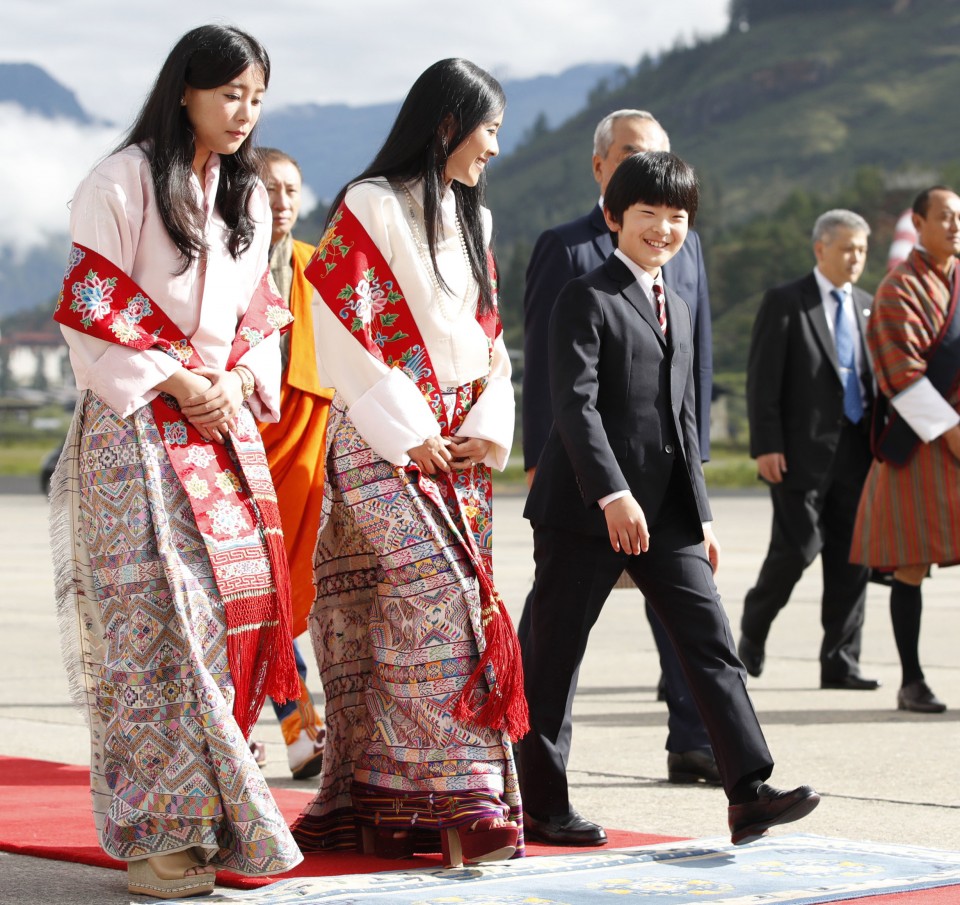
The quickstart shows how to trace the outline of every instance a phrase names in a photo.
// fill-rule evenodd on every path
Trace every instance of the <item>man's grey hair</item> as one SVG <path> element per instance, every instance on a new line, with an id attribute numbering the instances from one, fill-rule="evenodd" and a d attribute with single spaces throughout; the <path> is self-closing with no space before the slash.
<path id="1" fill-rule="evenodd" d="M 616 121 L 622 119 L 638 119 L 650 121 L 658 127 L 663 134 L 666 144 L 665 150 L 670 151 L 669 138 L 666 131 L 650 112 L 636 109 L 622 109 L 610 113 L 601 120 L 595 129 L 593 150 L 594 154 L 605 159 L 613 143 L 613 128 Z"/>
<path id="2" fill-rule="evenodd" d="M 820 215 L 816 221 L 812 233 L 812 243 L 822 242 L 831 242 L 838 228 L 844 228 L 869 236 L 871 231 L 870 227 L 866 220 L 857 213 L 844 209 L 833 209 Z"/>

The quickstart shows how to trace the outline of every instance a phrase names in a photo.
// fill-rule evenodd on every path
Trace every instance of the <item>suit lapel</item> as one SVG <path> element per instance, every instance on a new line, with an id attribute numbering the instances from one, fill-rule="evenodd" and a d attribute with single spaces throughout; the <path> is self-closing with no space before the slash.
<path id="1" fill-rule="evenodd" d="M 861 290 L 853 287 L 852 299 L 854 307 L 859 334 L 859 339 L 861 354 L 861 383 L 866 388 L 868 398 L 864 401 L 872 402 L 875 395 L 872 361 L 868 347 L 865 340 L 867 323 L 871 305 L 871 300 L 869 295 Z"/>
<path id="2" fill-rule="evenodd" d="M 692 345 L 690 333 L 690 320 L 686 303 L 682 298 L 669 287 L 665 287 L 665 292 L 667 319 L 667 338 L 668 354 L 672 358 L 677 348 L 684 347 L 692 353 Z M 684 397 L 684 390 L 689 372 L 683 367 L 670 367 L 671 391 L 671 403 L 675 412 L 679 413 Z"/>
<path id="3" fill-rule="evenodd" d="M 819 286 L 814 275 L 810 273 L 803 283 L 800 289 L 801 294 L 802 310 L 810 323 L 814 334 L 821 346 L 825 355 L 831 363 L 839 381 L 841 377 L 835 342 L 829 328 Z"/>
<path id="4" fill-rule="evenodd" d="M 614 249 L 612 237 L 604 218 L 603 213 L 598 203 L 593 208 L 589 217 L 589 221 L 594 230 L 593 241 L 594 246 L 601 260 L 606 260 L 612 253 Z"/>
<path id="5" fill-rule="evenodd" d="M 649 327 L 662 345 L 666 348 L 666 340 L 662 333 L 650 302 L 632 273 L 618 257 L 611 255 L 606 262 L 606 266 L 610 274 L 620 285 L 620 293 L 624 298 L 639 314 Z M 670 316 L 668 307 L 668 318 Z"/>

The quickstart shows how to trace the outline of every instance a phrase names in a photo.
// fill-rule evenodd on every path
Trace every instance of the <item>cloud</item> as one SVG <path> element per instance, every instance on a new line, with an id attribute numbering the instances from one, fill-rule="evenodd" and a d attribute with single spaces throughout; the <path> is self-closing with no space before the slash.
<path id="1" fill-rule="evenodd" d="M 49 237 L 67 234 L 69 217 L 68 204 L 79 182 L 99 159 L 107 154 L 120 139 L 120 130 L 115 128 L 85 127 L 68 121 L 50 120 L 27 114 L 15 104 L 0 104 L 0 196 L 3 200 L 3 216 L 0 220 L 0 245 L 13 247 L 20 254 L 34 245 L 44 244 Z"/>
<path id="2" fill-rule="evenodd" d="M 68 230 L 67 204 L 81 178 L 118 142 L 120 133 L 131 123 L 172 45 L 190 28 L 212 21 L 238 25 L 262 40 L 271 55 L 273 69 L 267 108 L 307 102 L 360 104 L 400 100 L 419 73 L 440 57 L 466 56 L 499 76 L 517 78 L 557 72 L 582 62 L 616 62 L 633 67 L 644 53 L 664 50 L 681 38 L 720 33 L 728 22 L 728 0 L 685 0 L 659 5 L 616 0 L 489 0 L 484 4 L 429 0 L 365 0 L 355 3 L 291 0 L 235 0 L 226 8 L 221 0 L 169 0 L 164 4 L 122 3 L 117 0 L 85 0 L 81 16 L 75 0 L 4 0 L 4 26 L 0 33 L 0 60 L 35 62 L 72 90 L 91 115 L 120 124 L 116 128 L 88 127 L 30 116 L 14 105 L 0 104 L 0 192 L 5 216 L 0 221 L 0 244 L 25 249 Z M 305 197 L 304 214 L 314 201 Z"/>
<path id="3" fill-rule="evenodd" d="M 281 106 L 301 102 L 354 104 L 398 100 L 421 71 L 442 57 L 464 56 L 501 75 L 520 77 L 556 72 L 583 62 L 614 62 L 634 66 L 644 54 L 668 49 L 678 38 L 720 33 L 727 25 L 729 0 L 683 0 L 659 5 L 624 0 L 490 0 L 483 4 L 429 0 L 367 0 L 352 3 L 294 0 L 235 0 L 226 7 L 220 0 L 169 0 L 163 4 L 122 3 L 117 0 L 86 0 L 79 16 L 75 0 L 5 0 L 0 59 L 36 62 L 77 92 L 81 102 L 92 114 L 124 123 L 132 119 L 173 43 L 189 28 L 212 21 L 238 25 L 262 40 L 272 57 L 273 73 L 267 104 Z"/>

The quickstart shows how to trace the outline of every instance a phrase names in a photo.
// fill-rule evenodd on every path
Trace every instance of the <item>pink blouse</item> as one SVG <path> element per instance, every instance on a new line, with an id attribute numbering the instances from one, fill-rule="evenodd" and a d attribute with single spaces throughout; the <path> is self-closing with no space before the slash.
<path id="1" fill-rule="evenodd" d="M 219 156 L 211 153 L 206 167 L 204 187 L 193 175 L 195 194 L 205 213 L 206 256 L 178 275 L 182 260 L 163 223 L 156 201 L 149 163 L 142 149 L 133 145 L 105 159 L 80 183 L 71 205 L 71 233 L 73 240 L 102 254 L 129 275 L 182 330 L 208 367 L 224 369 L 238 324 L 258 289 L 267 264 L 272 220 L 265 188 L 259 184 L 250 201 L 251 215 L 257 227 L 251 246 L 235 261 L 224 244 L 228 229 L 214 206 L 220 170 Z M 155 387 L 182 365 L 162 351 L 138 351 L 92 337 L 62 325 L 79 390 L 90 389 L 123 418 L 156 397 Z M 256 377 L 256 391 L 247 401 L 257 420 L 274 421 L 279 417 L 280 379 L 279 334 L 275 333 L 246 353 L 240 360 Z"/>

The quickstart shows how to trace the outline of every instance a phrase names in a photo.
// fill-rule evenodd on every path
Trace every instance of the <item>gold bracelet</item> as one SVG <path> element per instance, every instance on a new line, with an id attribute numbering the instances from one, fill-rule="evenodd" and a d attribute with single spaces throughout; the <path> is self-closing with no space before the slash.
<path id="1" fill-rule="evenodd" d="M 249 369 L 244 366 L 238 365 L 232 371 L 240 378 L 241 384 L 241 391 L 243 400 L 247 400 L 253 393 L 255 389 L 255 379 Z"/>

